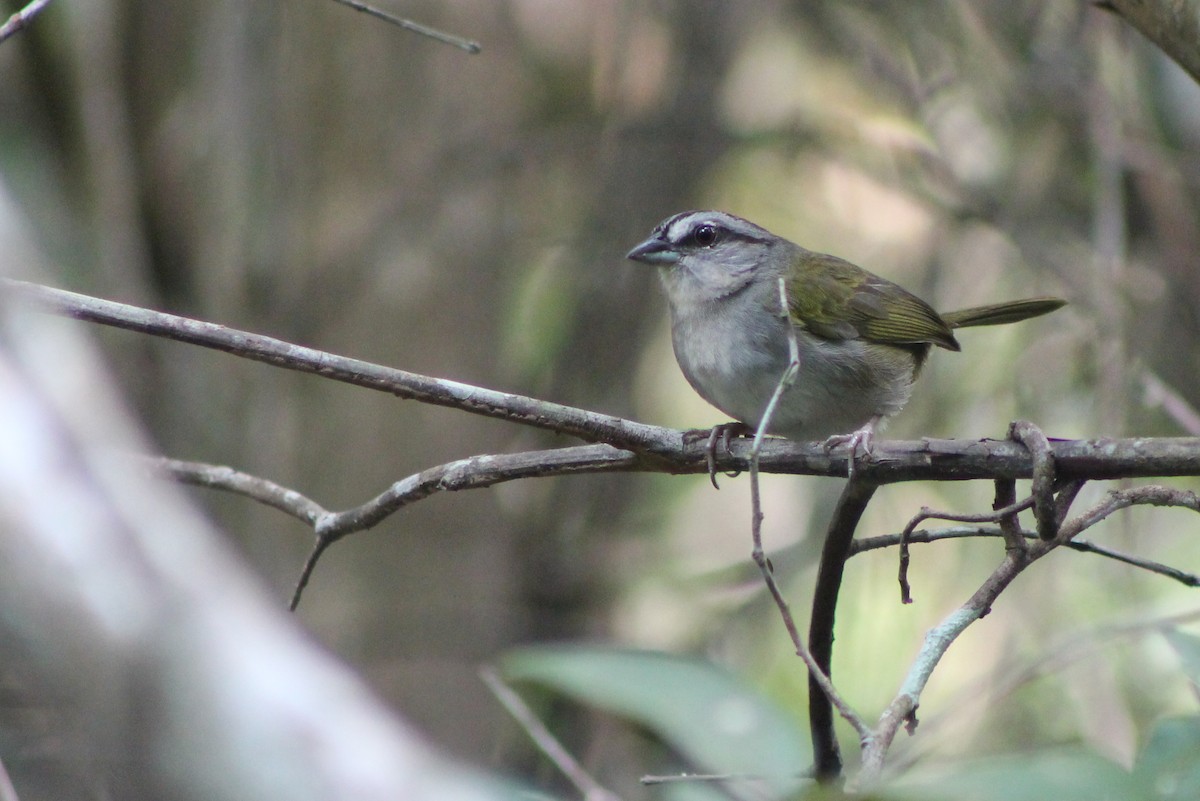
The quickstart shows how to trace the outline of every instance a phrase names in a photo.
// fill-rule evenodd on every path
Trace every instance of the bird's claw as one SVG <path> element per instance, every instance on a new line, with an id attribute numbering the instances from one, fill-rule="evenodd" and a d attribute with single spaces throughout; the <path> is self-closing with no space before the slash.
<path id="1" fill-rule="evenodd" d="M 847 464 L 847 471 L 848 479 L 853 480 L 860 449 L 862 458 L 867 459 L 871 454 L 873 450 L 875 421 L 871 421 L 850 434 L 829 436 L 825 441 L 823 447 L 826 454 L 841 446 L 846 446 L 848 451 Z"/>
<path id="2" fill-rule="evenodd" d="M 685 437 L 694 439 L 707 438 L 706 462 L 709 478 L 714 488 L 720 489 L 716 478 L 716 452 L 719 443 L 725 455 L 732 455 L 730 444 L 733 436 L 746 436 L 754 433 L 753 429 L 740 422 L 732 422 L 716 425 L 710 430 L 699 429 L 685 432 Z M 735 470 L 725 471 L 725 475 L 732 478 L 739 475 L 741 471 Z"/>

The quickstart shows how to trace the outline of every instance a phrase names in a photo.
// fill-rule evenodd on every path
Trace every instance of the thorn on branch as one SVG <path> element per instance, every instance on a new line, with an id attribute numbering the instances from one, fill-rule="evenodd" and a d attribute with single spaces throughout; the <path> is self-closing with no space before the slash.
<path id="1" fill-rule="evenodd" d="M 919 720 L 916 713 L 919 706 L 919 704 L 915 704 L 904 720 L 904 726 L 907 734 L 911 736 L 914 735 L 919 724 Z"/>

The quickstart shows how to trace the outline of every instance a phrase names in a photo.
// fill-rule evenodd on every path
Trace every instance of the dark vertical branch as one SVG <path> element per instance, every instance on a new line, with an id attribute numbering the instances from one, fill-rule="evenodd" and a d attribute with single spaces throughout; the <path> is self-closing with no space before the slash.
<path id="1" fill-rule="evenodd" d="M 857 525 L 878 486 L 868 481 L 852 480 L 843 489 L 829 526 L 818 569 L 809 629 L 809 650 L 826 676 L 831 677 L 831 663 L 836 609 L 844 568 Z M 809 714 L 814 756 L 813 772 L 817 780 L 828 781 L 841 775 L 842 759 L 834 728 L 832 703 L 810 675 L 809 686 Z"/>
<path id="2" fill-rule="evenodd" d="M 1016 512 L 1010 515 L 1001 516 L 998 521 L 1007 550 L 1024 550 L 1026 545 Z M 1015 481 L 1011 479 L 998 479 L 994 482 L 995 488 L 993 511 L 998 511 L 1014 507 L 1016 503 L 1016 492 Z"/>

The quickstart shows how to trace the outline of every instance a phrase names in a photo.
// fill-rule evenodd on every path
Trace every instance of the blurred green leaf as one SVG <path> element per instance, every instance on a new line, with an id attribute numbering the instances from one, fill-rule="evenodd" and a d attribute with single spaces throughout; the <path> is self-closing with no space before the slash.
<path id="1" fill-rule="evenodd" d="M 621 715 L 647 727 L 703 770 L 719 773 L 748 774 L 766 779 L 779 794 L 795 792 L 803 782 L 800 775 L 809 763 L 809 742 L 800 728 L 782 709 L 732 674 L 708 662 L 660 653 L 593 646 L 537 646 L 509 652 L 498 663 L 505 680 L 537 683 L 576 700 Z"/>
<path id="2" fill-rule="evenodd" d="M 1153 795 L 1146 796 L 1167 801 L 1192 801 L 1200 797 L 1200 716 L 1187 716 L 1167 719 L 1159 722 L 1154 728 L 1135 765 L 1134 775 L 1143 787 L 1153 791 Z"/>
<path id="3" fill-rule="evenodd" d="M 1200 690 L 1200 637 L 1180 630 L 1176 628 L 1170 628 L 1163 631 L 1165 638 L 1180 657 L 1184 671 L 1195 689 Z"/>
<path id="4" fill-rule="evenodd" d="M 1048 801 L 1130 801 L 1154 798 L 1140 791 L 1143 785 L 1122 768 L 1093 752 L 1084 750 L 1059 751 L 1013 755 L 963 763 L 943 765 L 906 778 L 878 794 L 879 798 L 909 801 Z"/>
<path id="5" fill-rule="evenodd" d="M 653 796 L 658 801 L 730 801 L 731 795 L 717 782 L 675 782 L 655 786 Z"/>

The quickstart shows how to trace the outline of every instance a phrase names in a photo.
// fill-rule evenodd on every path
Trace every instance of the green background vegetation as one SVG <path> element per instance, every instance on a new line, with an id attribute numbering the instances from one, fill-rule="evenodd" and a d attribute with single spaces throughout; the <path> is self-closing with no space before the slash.
<path id="1" fill-rule="evenodd" d="M 683 382 L 669 349 L 666 310 L 652 272 L 621 257 L 661 219 L 684 208 L 719 207 L 894 279 L 945 310 L 1031 294 L 1063 295 L 1069 309 L 1017 326 L 962 332 L 963 354 L 934 353 L 911 403 L 883 436 L 1001 437 L 1014 417 L 1034 420 L 1053 438 L 1189 434 L 1151 390 L 1162 382 L 1189 403 L 1200 403 L 1200 88 L 1116 17 L 1083 2 L 567 2 L 534 0 L 409 2 L 397 12 L 482 41 L 477 57 L 403 33 L 328 2 L 59 2 L 0 51 L 0 199 L 34 234 L 46 283 L 246 329 L 366 360 L 683 429 L 722 421 Z M 297 613 L 314 637 L 359 669 L 382 696 L 448 752 L 561 792 L 563 788 L 479 681 L 475 669 L 522 645 L 585 641 L 699 657 L 742 678 L 804 732 L 806 680 L 751 564 L 746 480 L 632 475 L 542 479 L 429 500 L 330 550 Z M 1132 768 L 1150 738 L 1167 738 L 1155 759 L 1196 738 L 1194 717 L 1163 729 L 1158 721 L 1196 712 L 1195 672 L 1162 635 L 1161 621 L 1200 613 L 1194 590 L 1099 557 L 1062 552 L 1028 570 L 951 650 L 922 699 L 920 732 L 897 742 L 892 761 L 916 786 L 969 758 L 998 773 L 992 791 L 1035 763 L 1052 776 L 1088 777 L 1124 797 L 1103 771 Z M 295 488 L 333 508 L 359 503 L 405 475 L 468 455 L 563 444 L 555 437 L 122 332 L 94 330 L 127 396 L 165 455 L 230 465 Z M 899 604 L 893 552 L 870 552 L 851 561 L 841 603 L 833 672 L 845 696 L 870 719 L 891 699 L 924 632 L 965 599 L 1003 555 L 991 540 L 914 546 L 914 606 Z M 600 780 L 632 800 L 681 792 L 637 785 L 638 776 L 687 768 L 604 703 L 545 679 L 548 721 Z M 767 477 L 765 538 L 798 616 L 806 614 L 815 557 L 839 480 Z M 306 529 L 244 499 L 194 492 L 283 605 L 310 545 Z M 1187 570 L 1200 570 L 1197 522 L 1183 511 L 1134 511 L 1110 520 L 1088 537 Z M 868 535 L 896 532 L 921 505 L 967 512 L 990 508 L 991 486 L 920 483 L 882 489 L 859 531 Z M 0 705 L 0 729 L 11 744 L 39 736 Z M 963 784 L 955 798 L 999 798 Z"/>

